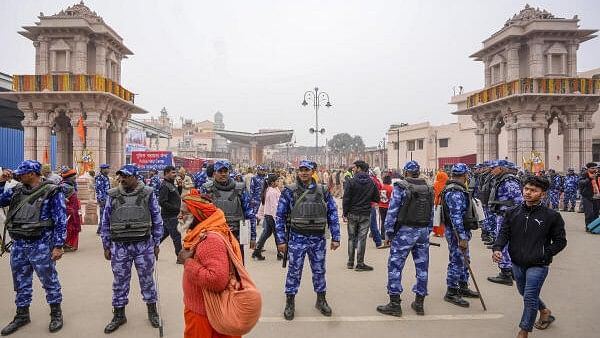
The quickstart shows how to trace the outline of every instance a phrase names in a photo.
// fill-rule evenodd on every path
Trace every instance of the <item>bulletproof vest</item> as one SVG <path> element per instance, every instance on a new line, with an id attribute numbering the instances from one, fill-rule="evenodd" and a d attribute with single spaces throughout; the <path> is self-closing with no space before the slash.
<path id="1" fill-rule="evenodd" d="M 110 217 L 110 232 L 111 240 L 117 242 L 134 242 L 146 240 L 150 237 L 152 222 L 149 204 L 150 195 L 153 193 L 153 189 L 144 185 L 140 182 L 137 188 L 131 192 L 126 192 L 121 186 L 109 190 L 108 194 L 111 198 L 111 203 L 112 211 Z"/>
<path id="2" fill-rule="evenodd" d="M 59 188 L 58 186 L 49 181 L 45 181 L 39 186 L 30 190 L 26 189 L 21 183 L 13 188 L 14 191 L 5 223 L 7 229 L 11 237 L 22 239 L 32 239 L 40 237 L 44 228 L 52 227 L 53 223 L 51 217 L 47 220 L 40 220 L 42 206 L 45 200 Z"/>
<path id="3" fill-rule="evenodd" d="M 487 203 L 491 211 L 497 214 L 501 213 L 500 207 L 503 206 L 511 207 L 514 205 L 514 201 L 510 200 L 502 201 L 498 200 L 497 192 L 499 188 L 502 183 L 511 179 L 520 182 L 519 178 L 513 174 L 509 173 L 505 173 L 500 176 L 492 179 L 490 184 L 491 188 L 490 194 Z"/>
<path id="4" fill-rule="evenodd" d="M 241 196 L 246 184 L 242 182 L 235 182 L 230 180 L 227 186 L 224 186 L 217 184 L 213 181 L 205 183 L 204 187 L 208 193 L 212 196 L 213 200 L 212 200 L 215 205 L 224 212 L 227 223 L 232 230 L 238 230 L 240 226 L 240 221 L 245 219 Z"/>
<path id="5" fill-rule="evenodd" d="M 479 180 L 478 195 L 483 205 L 487 207 L 488 203 L 491 191 L 492 185 L 491 187 L 491 182 L 493 178 L 493 177 L 490 172 L 483 174 L 482 174 Z"/>
<path id="6" fill-rule="evenodd" d="M 400 211 L 396 221 L 396 228 L 398 229 L 401 225 L 405 225 L 413 227 L 427 227 L 431 222 L 434 198 L 433 188 L 423 179 L 413 178 L 406 178 L 405 180 L 395 183 L 406 191 L 406 199 Z"/>
<path id="7" fill-rule="evenodd" d="M 293 184 L 287 187 L 293 192 L 295 204 L 291 211 L 289 220 L 292 229 L 300 233 L 311 234 L 323 234 L 327 224 L 327 205 L 324 196 L 324 187 L 318 183 L 314 189 L 306 189 L 302 188 L 297 184 Z"/>
<path id="8" fill-rule="evenodd" d="M 478 228 L 477 214 L 473 202 L 472 195 L 462 183 L 455 180 L 448 180 L 442 192 L 442 204 L 444 220 L 444 224 L 451 224 L 451 219 L 449 213 L 449 209 L 447 205 L 445 198 L 447 192 L 458 191 L 464 193 L 467 197 L 467 207 L 465 212 L 463 216 L 463 225 L 464 229 L 469 230 L 477 230 Z"/>

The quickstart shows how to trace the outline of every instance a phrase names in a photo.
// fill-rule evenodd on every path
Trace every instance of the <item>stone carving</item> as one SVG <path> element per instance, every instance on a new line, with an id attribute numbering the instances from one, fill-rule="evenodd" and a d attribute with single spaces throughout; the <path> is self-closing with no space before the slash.
<path id="1" fill-rule="evenodd" d="M 507 20 L 504 26 L 505 27 L 516 24 L 520 24 L 526 21 L 529 21 L 539 19 L 547 20 L 548 19 L 555 19 L 554 15 L 545 10 L 541 10 L 538 8 L 534 8 L 526 4 L 524 9 L 517 14 L 513 15 L 513 17 Z"/>
<path id="2" fill-rule="evenodd" d="M 98 16 L 96 12 L 90 10 L 90 8 L 85 5 L 83 1 L 79 3 L 69 7 L 52 16 L 53 17 L 77 17 L 89 19 L 93 21 L 101 23 L 104 20 L 99 16 Z M 43 17 L 43 13 L 41 13 Z"/>

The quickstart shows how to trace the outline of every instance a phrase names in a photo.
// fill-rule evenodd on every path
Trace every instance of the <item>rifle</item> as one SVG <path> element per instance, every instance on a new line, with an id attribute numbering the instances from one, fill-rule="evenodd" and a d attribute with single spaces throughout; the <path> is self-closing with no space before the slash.
<path id="1" fill-rule="evenodd" d="M 154 273 L 154 277 L 157 296 L 157 301 L 156 305 L 159 318 L 159 328 L 158 326 L 159 333 L 159 337 L 163 338 L 163 319 L 161 311 L 160 300 L 159 282 L 158 265 L 158 259 L 155 260 Z"/>
<path id="2" fill-rule="evenodd" d="M 290 232 L 291 224 L 287 224 L 286 222 L 286 229 L 285 236 L 286 244 L 286 248 L 283 254 L 283 257 L 282 268 L 286 268 L 287 266 L 288 257 L 289 247 Z"/>

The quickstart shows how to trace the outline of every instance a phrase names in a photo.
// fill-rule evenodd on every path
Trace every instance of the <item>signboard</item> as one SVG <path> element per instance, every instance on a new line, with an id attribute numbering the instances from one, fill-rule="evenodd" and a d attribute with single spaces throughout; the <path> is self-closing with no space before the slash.
<path id="1" fill-rule="evenodd" d="M 174 156 L 174 162 L 176 167 L 184 167 L 188 173 L 195 173 L 201 171 L 203 165 L 206 160 L 205 159 L 180 157 L 176 156 L 175 158 Z"/>
<path id="2" fill-rule="evenodd" d="M 129 129 L 127 135 L 125 147 L 125 151 L 127 155 L 131 154 L 136 151 L 143 151 L 147 150 L 146 143 L 146 134 L 144 131 L 135 129 Z"/>
<path id="3" fill-rule="evenodd" d="M 133 151 L 131 157 L 131 162 L 137 165 L 140 170 L 146 171 L 153 168 L 159 170 L 163 170 L 167 166 L 173 165 L 173 159 L 172 152 L 168 151 Z"/>

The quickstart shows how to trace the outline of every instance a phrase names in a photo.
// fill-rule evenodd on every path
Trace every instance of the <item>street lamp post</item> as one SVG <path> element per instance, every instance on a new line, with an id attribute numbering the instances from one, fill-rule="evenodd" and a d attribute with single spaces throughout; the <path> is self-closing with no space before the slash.
<path id="1" fill-rule="evenodd" d="M 322 102 L 325 102 L 324 106 L 330 109 L 331 105 L 328 93 L 324 92 L 319 92 L 319 88 L 315 86 L 314 91 L 305 91 L 304 98 L 302 104 L 303 106 L 307 106 L 311 100 L 315 111 L 315 127 L 309 129 L 309 132 L 315 134 L 315 161 L 319 154 L 319 133 L 324 134 L 325 128 L 319 129 L 318 111 Z"/>

